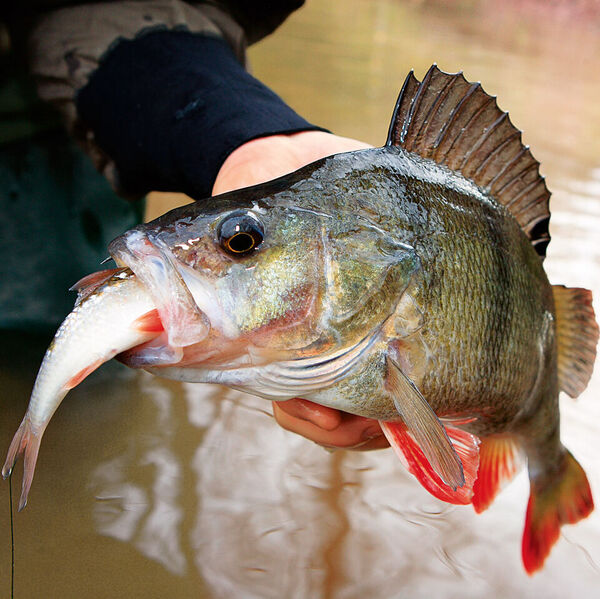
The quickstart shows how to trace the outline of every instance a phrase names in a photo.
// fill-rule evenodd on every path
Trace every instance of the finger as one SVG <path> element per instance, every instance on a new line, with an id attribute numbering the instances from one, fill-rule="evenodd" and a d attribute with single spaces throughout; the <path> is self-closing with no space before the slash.
<path id="1" fill-rule="evenodd" d="M 296 418 L 310 422 L 318 427 L 329 431 L 338 427 L 341 422 L 341 413 L 337 410 L 316 404 L 307 400 L 297 398 L 286 401 L 277 402 L 275 405 L 290 416 Z"/>
<path id="2" fill-rule="evenodd" d="M 373 449 L 387 446 L 387 441 L 383 438 L 383 434 L 377 422 L 369 419 L 345 414 L 341 414 L 341 424 L 333 430 L 325 430 L 307 421 L 296 418 L 281 409 L 278 404 L 274 404 L 274 414 L 278 423 L 285 429 L 301 435 L 327 448 L 366 449 Z"/>
<path id="3" fill-rule="evenodd" d="M 334 451 L 339 449 L 357 451 L 368 451 L 389 448 L 389 443 L 383 434 L 369 440 L 360 442 L 356 445 L 341 447 L 324 444 L 320 445 L 328 450 Z"/>
<path id="4" fill-rule="evenodd" d="M 357 446 L 345 449 L 350 449 L 354 451 L 368 451 L 382 449 L 389 447 L 389 443 L 386 437 L 382 434 L 371 439 Z"/>

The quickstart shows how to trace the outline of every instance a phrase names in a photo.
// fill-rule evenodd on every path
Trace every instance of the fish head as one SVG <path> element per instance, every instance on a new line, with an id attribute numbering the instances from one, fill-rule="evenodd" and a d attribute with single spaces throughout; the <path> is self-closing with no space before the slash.
<path id="1" fill-rule="evenodd" d="M 355 342 L 369 332 L 376 330 L 392 314 L 418 263 L 413 249 L 352 212 L 335 213 L 303 207 L 292 185 L 276 190 L 261 185 L 178 208 L 149 223 L 139 226 L 113 241 L 109 249 L 118 264 L 129 267 L 147 287 L 155 301 L 171 347 L 186 347 L 181 363 L 197 364 L 208 360 L 237 363 L 242 355 L 254 362 L 290 359 L 335 350 Z"/>

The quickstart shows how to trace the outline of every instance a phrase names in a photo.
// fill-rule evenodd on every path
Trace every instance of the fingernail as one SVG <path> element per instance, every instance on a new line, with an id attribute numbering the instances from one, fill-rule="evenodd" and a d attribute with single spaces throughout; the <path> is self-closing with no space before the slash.
<path id="1" fill-rule="evenodd" d="M 364 440 L 370 440 L 378 437 L 383 434 L 380 426 L 378 424 L 370 426 L 363 430 L 361 437 Z"/>

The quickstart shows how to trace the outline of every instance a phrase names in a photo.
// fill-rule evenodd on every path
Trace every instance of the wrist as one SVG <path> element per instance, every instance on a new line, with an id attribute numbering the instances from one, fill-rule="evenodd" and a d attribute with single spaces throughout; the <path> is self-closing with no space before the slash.
<path id="1" fill-rule="evenodd" d="M 257 138 L 240 145 L 228 155 L 218 171 L 212 191 L 214 195 L 261 183 L 284 175 L 323 157 L 342 152 L 368 148 L 368 144 L 353 139 L 341 137 L 327 132 L 310 130 L 287 134 L 281 134 Z"/>

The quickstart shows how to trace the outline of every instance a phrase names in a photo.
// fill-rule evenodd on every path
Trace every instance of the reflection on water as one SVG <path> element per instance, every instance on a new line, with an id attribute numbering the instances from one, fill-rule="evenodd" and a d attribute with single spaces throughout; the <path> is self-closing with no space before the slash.
<path id="1" fill-rule="evenodd" d="M 68 396 L 46 432 L 29 507 L 16 517 L 16 597 L 218 597 L 295 598 L 543 596 L 550 597 L 589 597 L 600 583 L 600 511 L 575 527 L 566 527 L 543 572 L 529 580 L 520 564 L 520 540 L 528 491 L 527 479 L 522 473 L 484 514 L 478 516 L 469 508 L 451 508 L 431 497 L 402 468 L 390 450 L 368 454 L 330 453 L 275 426 L 266 401 L 215 387 L 169 382 L 110 363 Z M 304 116 L 339 133 L 381 144 L 397 92 L 406 71 L 413 66 L 419 77 L 434 60 L 447 71 L 462 68 L 470 79 L 481 79 L 524 132 L 552 188 L 552 241 L 545 264 L 552 282 L 591 287 L 600 299 L 600 104 L 600 71 L 598 67 L 600 28 L 592 3 L 580 2 L 574 17 L 559 3 L 557 13 L 539 9 L 539 2 L 404 3 L 397 0 L 312 0 L 275 35 L 250 52 L 256 74 L 284 96 Z M 19 422 L 47 340 L 3 336 L 0 369 L 3 393 L 0 446 L 6 448 Z M 563 440 L 587 471 L 597 502 L 600 497 L 600 469 L 596 455 L 600 448 L 600 368 L 578 402 L 562 398 Z M 0 485 L 0 596 L 8 595 L 10 567 L 7 484 Z"/>

